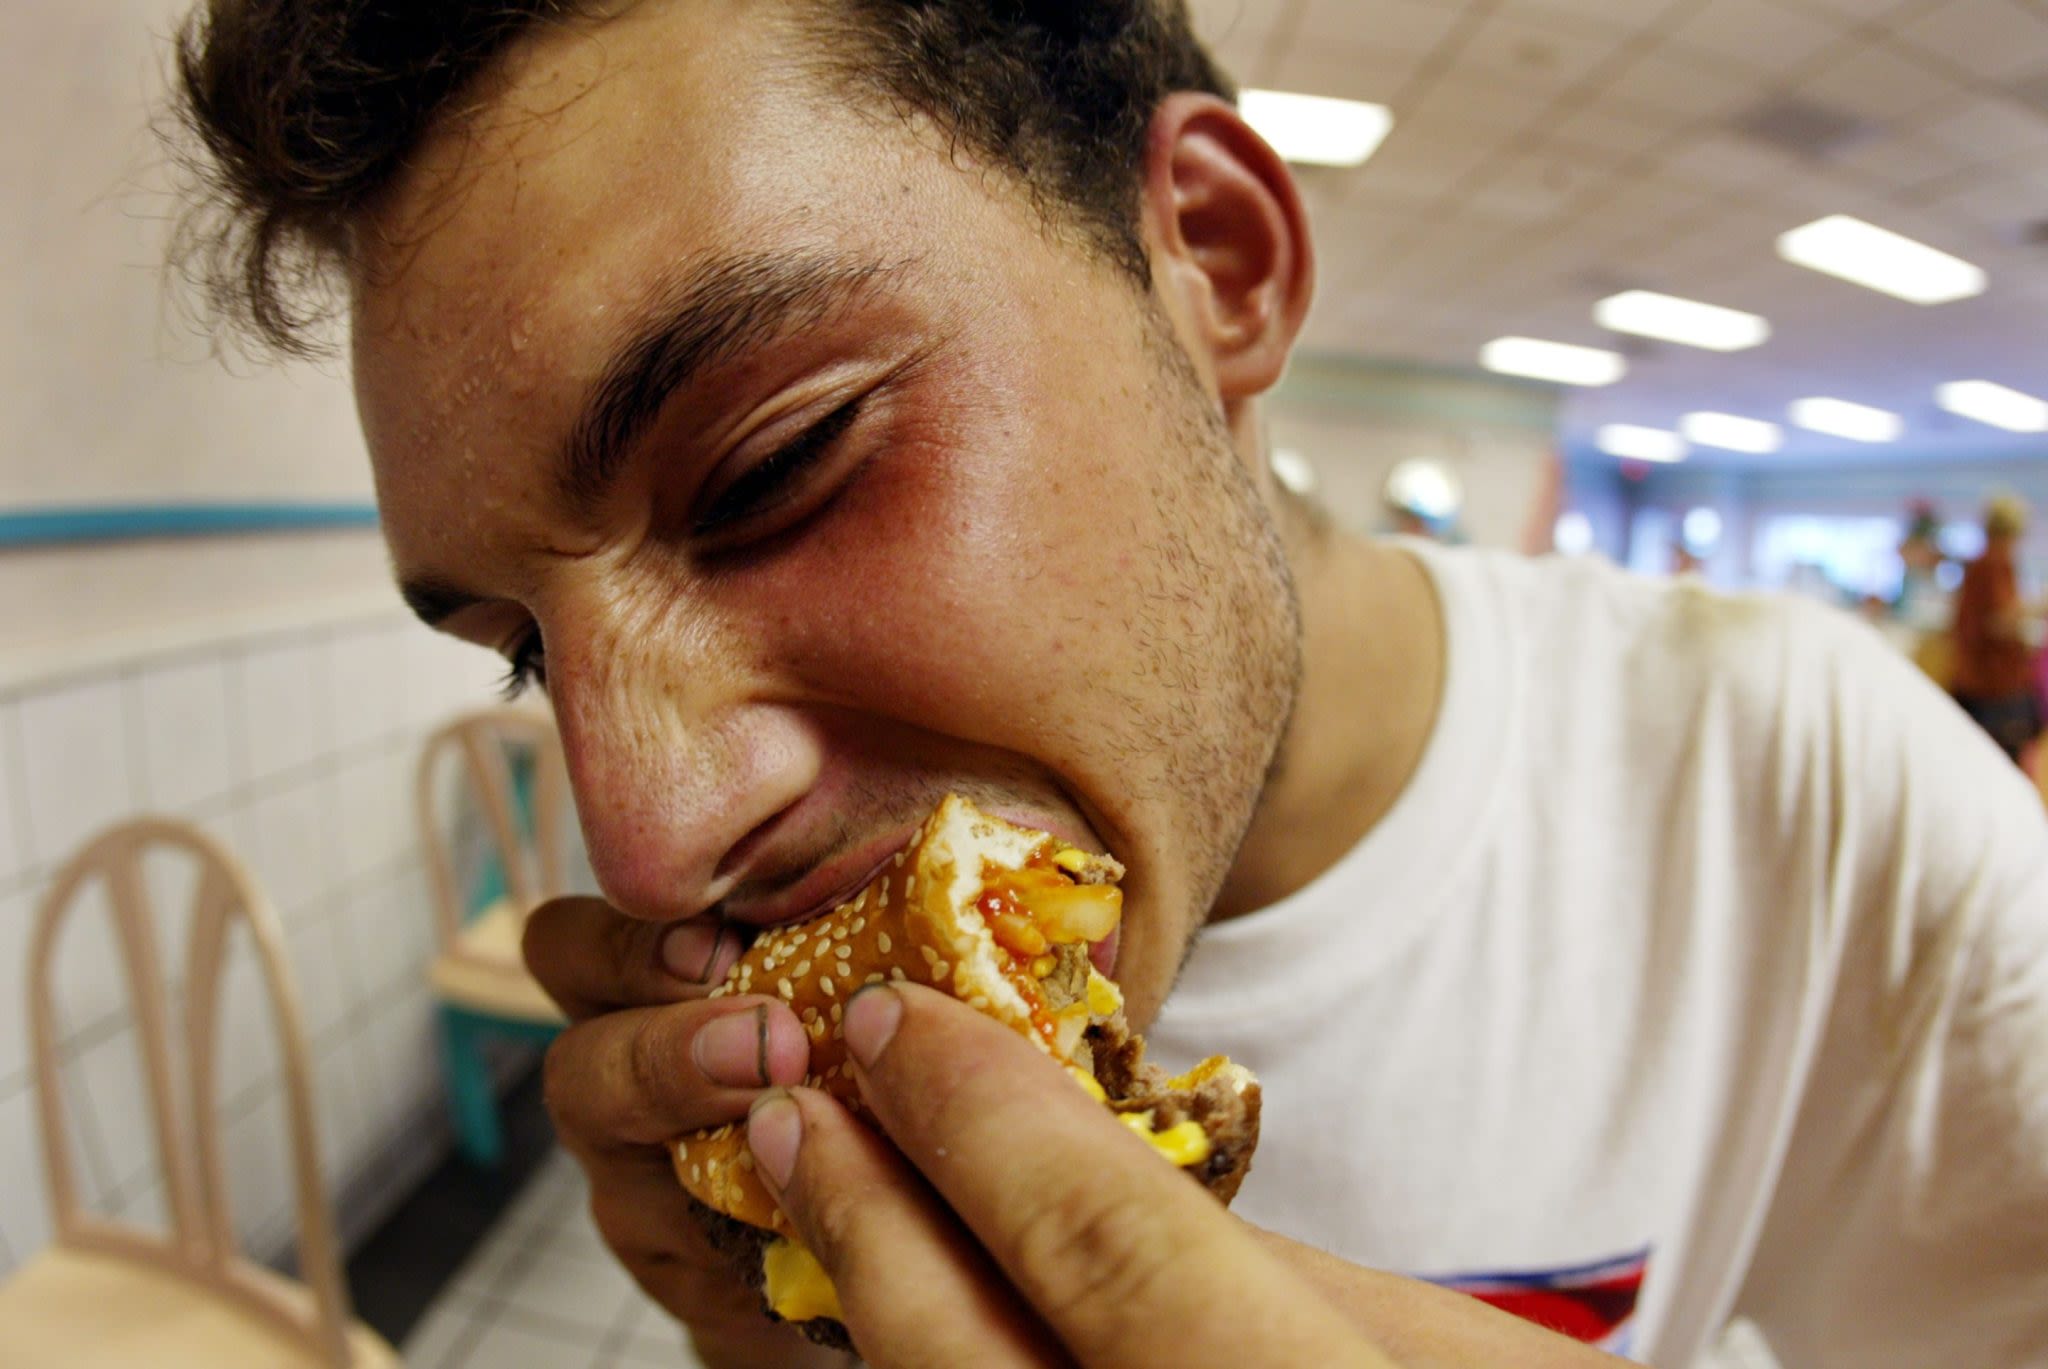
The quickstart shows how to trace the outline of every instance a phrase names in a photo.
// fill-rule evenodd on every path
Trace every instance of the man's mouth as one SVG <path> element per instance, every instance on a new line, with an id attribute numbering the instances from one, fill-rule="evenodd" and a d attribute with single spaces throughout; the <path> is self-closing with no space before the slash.
<path id="1" fill-rule="evenodd" d="M 856 898 L 910 842 L 916 833 L 915 826 L 865 841 L 816 866 L 780 891 L 755 898 L 726 901 L 719 911 L 722 918 L 758 934 L 772 928 L 809 922 Z M 1121 936 L 1120 926 L 1100 941 L 1089 943 L 1090 962 L 1104 977 L 1113 977 Z M 997 814 L 1023 826 L 1047 831 L 1077 845 L 1091 845 L 1094 835 L 1085 831 L 1063 831 L 1041 814 Z"/>
<path id="2" fill-rule="evenodd" d="M 720 911 L 725 920 L 761 930 L 809 921 L 854 898 L 910 842 L 910 831 L 898 835 L 873 839 L 817 866 L 776 895 L 742 902 L 727 901 Z"/>

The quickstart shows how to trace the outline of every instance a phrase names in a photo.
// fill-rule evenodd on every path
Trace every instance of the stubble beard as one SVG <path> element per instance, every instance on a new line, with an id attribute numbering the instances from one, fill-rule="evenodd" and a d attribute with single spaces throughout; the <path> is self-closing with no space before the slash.
<path id="1" fill-rule="evenodd" d="M 1147 548 L 1138 654 L 1170 684 L 1150 744 L 1174 752 L 1173 776 L 1180 793 L 1167 804 L 1183 816 L 1194 924 L 1176 966 L 1176 980 L 1242 847 L 1261 801 L 1283 767 L 1303 670 L 1302 618 L 1295 576 L 1278 520 L 1261 495 L 1229 429 L 1161 311 L 1152 308 L 1146 330 L 1158 363 L 1158 391 L 1173 454 L 1159 465 L 1155 493 L 1165 531 L 1158 546 Z"/>

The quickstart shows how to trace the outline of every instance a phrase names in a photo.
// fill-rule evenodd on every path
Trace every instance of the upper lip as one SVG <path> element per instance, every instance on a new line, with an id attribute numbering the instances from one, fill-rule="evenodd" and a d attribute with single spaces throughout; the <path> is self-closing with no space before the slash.
<path id="1" fill-rule="evenodd" d="M 815 865 L 802 876 L 774 891 L 755 896 L 741 896 L 723 901 L 719 914 L 728 921 L 762 929 L 810 921 L 855 896 L 910 842 L 918 829 L 914 823 L 883 831 Z M 998 807 L 988 811 L 1020 825 L 1049 832 L 1075 844 L 1088 845 L 1095 839 L 1048 815 L 1007 812 Z"/>
<path id="2" fill-rule="evenodd" d="M 822 914 L 856 894 L 908 843 L 914 829 L 905 827 L 847 848 L 842 854 L 822 862 L 778 892 L 756 899 L 728 900 L 721 912 L 727 920 L 761 928 L 804 922 Z"/>

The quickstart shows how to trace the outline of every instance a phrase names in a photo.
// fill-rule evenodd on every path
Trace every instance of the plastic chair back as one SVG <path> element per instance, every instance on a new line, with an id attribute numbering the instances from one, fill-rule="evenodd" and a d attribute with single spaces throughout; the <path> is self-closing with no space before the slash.
<path id="1" fill-rule="evenodd" d="M 321 1172 L 303 1019 L 275 913 L 241 863 L 203 831 L 173 819 L 141 818 L 118 826 L 91 841 L 61 869 L 36 914 L 30 951 L 29 1002 L 37 1105 L 55 1241 L 60 1247 L 127 1258 L 164 1268 L 246 1309 L 337 1369 L 351 1363 L 348 1334 L 352 1319 Z M 60 930 L 93 880 L 104 881 L 130 997 L 168 1206 L 169 1231 L 161 1234 L 91 1216 L 80 1205 L 59 1072 L 53 974 Z M 234 1230 L 215 1099 L 221 978 L 229 933 L 239 921 L 249 934 L 277 1027 L 297 1198 L 300 1289 L 244 1258 Z M 183 1040 L 173 1041 L 153 908 L 143 872 L 144 855 L 159 848 L 182 852 L 198 865 L 187 954 Z M 181 1125 L 171 1060 L 182 1046 L 188 1095 Z"/>

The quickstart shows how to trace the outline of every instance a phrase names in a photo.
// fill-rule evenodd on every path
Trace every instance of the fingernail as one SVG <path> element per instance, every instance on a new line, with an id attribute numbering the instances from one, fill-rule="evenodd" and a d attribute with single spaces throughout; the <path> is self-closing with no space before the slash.
<path id="1" fill-rule="evenodd" d="M 725 953 L 728 947 L 737 953 L 737 940 L 724 924 L 702 919 L 692 919 L 670 928 L 660 940 L 660 956 L 665 970 L 678 978 L 698 984 L 708 983 L 721 972 L 720 960 L 728 958 Z"/>
<path id="2" fill-rule="evenodd" d="M 802 1137 L 802 1121 L 799 1107 L 788 1094 L 778 1091 L 756 1100 L 749 1113 L 747 1127 L 747 1140 L 758 1167 L 772 1188 L 779 1193 L 788 1187 Z"/>
<path id="3" fill-rule="evenodd" d="M 768 1055 L 768 1008 L 763 1004 L 752 1010 L 719 1017 L 699 1028 L 692 1043 L 692 1057 L 699 1071 L 712 1082 L 733 1088 L 761 1088 L 771 1083 Z"/>
<path id="4" fill-rule="evenodd" d="M 862 1067 L 872 1067 L 890 1042 L 899 1025 L 903 1009 L 901 997 L 885 983 L 863 987 L 849 1001 L 844 1015 L 843 1035 L 848 1049 Z"/>

